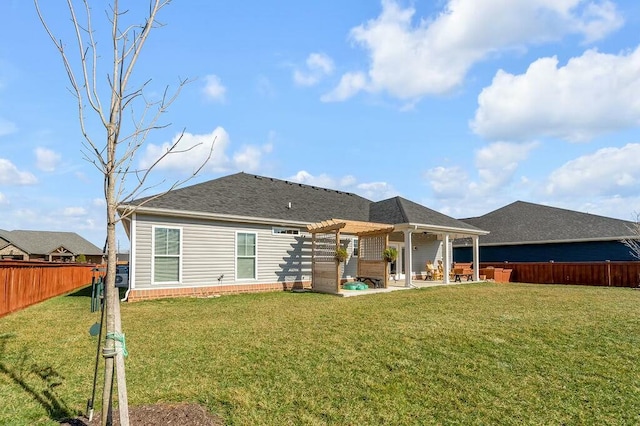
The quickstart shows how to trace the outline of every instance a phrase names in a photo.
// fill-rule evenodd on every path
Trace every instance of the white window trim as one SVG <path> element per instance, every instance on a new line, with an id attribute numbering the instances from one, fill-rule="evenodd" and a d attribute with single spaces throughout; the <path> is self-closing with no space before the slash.
<path id="1" fill-rule="evenodd" d="M 239 282 L 249 282 L 258 280 L 258 233 L 255 231 L 251 231 L 235 230 L 234 251 L 234 272 L 235 280 Z M 237 250 L 238 246 L 238 234 L 251 234 L 255 235 L 255 253 L 254 257 L 255 261 L 255 276 L 252 278 L 238 278 L 238 267 L 237 262 L 238 258 L 238 254 Z"/>
<path id="2" fill-rule="evenodd" d="M 152 225 L 151 252 L 151 275 L 150 279 L 152 285 L 173 285 L 182 283 L 183 271 L 183 228 L 178 226 Z M 175 229 L 180 231 L 179 247 L 180 253 L 178 256 L 179 260 L 178 281 L 171 281 L 155 282 L 155 260 L 156 256 L 155 251 L 155 233 L 156 229 Z"/>
<path id="3" fill-rule="evenodd" d="M 359 257 L 359 244 L 358 246 L 359 239 L 360 238 L 356 237 L 352 239 L 352 253 L 351 253 L 353 257 Z M 356 250 L 358 250 L 358 252 L 356 255 Z"/>
<path id="4" fill-rule="evenodd" d="M 286 227 L 272 227 L 272 235 L 283 235 L 287 236 L 294 235 L 299 235 L 301 234 L 299 229 L 298 228 Z M 280 231 L 294 231 L 293 233 L 281 232 L 277 232 Z"/>

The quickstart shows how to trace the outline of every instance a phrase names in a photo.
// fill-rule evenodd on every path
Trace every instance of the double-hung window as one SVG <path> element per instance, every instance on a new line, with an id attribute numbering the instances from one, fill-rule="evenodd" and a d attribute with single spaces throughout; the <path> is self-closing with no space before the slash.
<path id="1" fill-rule="evenodd" d="M 154 252 L 153 256 L 154 262 L 154 283 L 175 283 L 180 282 L 181 250 L 181 228 L 154 227 Z"/>
<path id="2" fill-rule="evenodd" d="M 236 278 L 240 280 L 243 279 L 257 279 L 257 234 L 252 232 L 236 232 Z"/>

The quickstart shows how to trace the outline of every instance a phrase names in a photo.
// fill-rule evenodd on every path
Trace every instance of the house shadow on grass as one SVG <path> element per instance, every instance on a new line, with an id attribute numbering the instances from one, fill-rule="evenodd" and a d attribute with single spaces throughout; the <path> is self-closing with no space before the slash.
<path id="1" fill-rule="evenodd" d="M 19 387 L 45 409 L 49 417 L 56 420 L 66 418 L 79 413 L 74 413 L 56 393 L 56 388 L 63 383 L 64 378 L 50 366 L 43 366 L 30 362 L 30 357 L 26 348 L 22 348 L 16 360 L 13 365 L 7 361 L 7 347 L 9 340 L 15 337 L 16 334 L 6 333 L 0 335 L 0 374 L 4 375 Z"/>
<path id="2" fill-rule="evenodd" d="M 72 292 L 66 295 L 66 297 L 83 297 L 90 298 L 92 294 L 92 287 L 90 283 L 89 285 L 78 290 Z"/>

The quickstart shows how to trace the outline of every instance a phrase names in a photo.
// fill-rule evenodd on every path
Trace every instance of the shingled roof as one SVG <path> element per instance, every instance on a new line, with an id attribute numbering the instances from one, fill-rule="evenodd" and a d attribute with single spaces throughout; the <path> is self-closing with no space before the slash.
<path id="1" fill-rule="evenodd" d="M 286 221 L 315 222 L 335 217 L 352 220 L 367 221 L 370 201 L 357 195 L 350 193 L 240 172 L 202 183 L 174 190 L 143 205 L 146 207 L 169 210 L 274 219 Z M 145 198 L 134 201 L 132 204 L 140 204 Z"/>
<path id="2" fill-rule="evenodd" d="M 631 236 L 630 229 L 632 222 L 564 209 L 521 201 L 517 201 L 508 205 L 479 217 L 463 219 L 461 220 L 474 226 L 490 231 L 490 234 L 480 237 L 480 245 L 524 244 L 535 243 L 619 240 L 624 237 Z"/>
<path id="3" fill-rule="evenodd" d="M 288 221 L 314 223 L 333 218 L 393 224 L 413 223 L 478 231 L 475 227 L 400 197 L 395 197 L 377 203 L 352 193 L 303 184 L 240 172 L 235 174 L 172 191 L 159 198 L 146 202 L 142 208 L 159 209 L 174 212 L 192 212 L 269 219 L 277 221 Z M 149 198 L 142 198 L 131 203 L 137 206 Z"/>
<path id="4" fill-rule="evenodd" d="M 394 224 L 404 223 L 423 224 L 427 224 L 438 227 L 465 229 L 478 231 L 479 228 L 446 215 L 401 197 L 395 197 L 385 200 L 372 203 L 370 207 L 370 221 L 375 222 Z"/>
<path id="5" fill-rule="evenodd" d="M 48 254 L 61 247 L 65 248 L 76 255 L 102 255 L 102 250 L 76 233 L 72 232 L 39 231 L 27 230 L 16 230 L 10 231 L 0 230 L 0 237 L 27 253 L 32 254 Z"/>

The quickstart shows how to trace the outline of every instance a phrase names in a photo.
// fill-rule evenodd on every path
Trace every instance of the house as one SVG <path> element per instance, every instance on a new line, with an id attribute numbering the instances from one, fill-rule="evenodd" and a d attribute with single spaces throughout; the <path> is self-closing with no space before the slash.
<path id="1" fill-rule="evenodd" d="M 76 262 L 80 254 L 84 256 L 87 262 L 99 264 L 102 260 L 102 250 L 76 233 L 72 232 L 64 232 L 21 230 L 8 231 L 0 230 L 0 259 L 27 260 L 39 260 L 53 262 Z"/>
<path id="2" fill-rule="evenodd" d="M 633 236 L 631 230 L 632 222 L 521 201 L 517 201 L 479 217 L 460 219 L 471 225 L 490 231 L 489 235 L 483 235 L 479 242 L 481 249 L 480 262 L 546 262 L 550 261 L 563 262 L 592 261 L 624 261 L 635 260 L 625 245 L 619 241 L 624 238 Z M 464 262 L 472 258 L 471 244 L 468 239 L 454 242 L 454 259 Z"/>
<path id="3" fill-rule="evenodd" d="M 203 295 L 288 289 L 294 286 L 311 286 L 313 257 L 311 229 L 321 231 L 326 221 L 334 219 L 332 232 L 346 222 L 369 223 L 392 225 L 388 244 L 397 249 L 401 256 L 389 266 L 389 275 L 409 286 L 412 278 L 424 271 L 427 260 L 443 260 L 446 269 L 451 262 L 451 242 L 455 238 L 467 237 L 476 242 L 485 231 L 400 197 L 374 202 L 356 194 L 244 173 L 239 173 L 175 190 L 157 198 L 147 197 L 119 207 L 120 214 L 135 206 L 135 211 L 122 221 L 131 242 L 130 255 L 130 283 L 129 300 L 184 295 Z M 340 234 L 338 243 L 348 249 L 349 255 L 341 271 L 341 279 L 353 278 L 358 272 L 358 232 Z"/>

